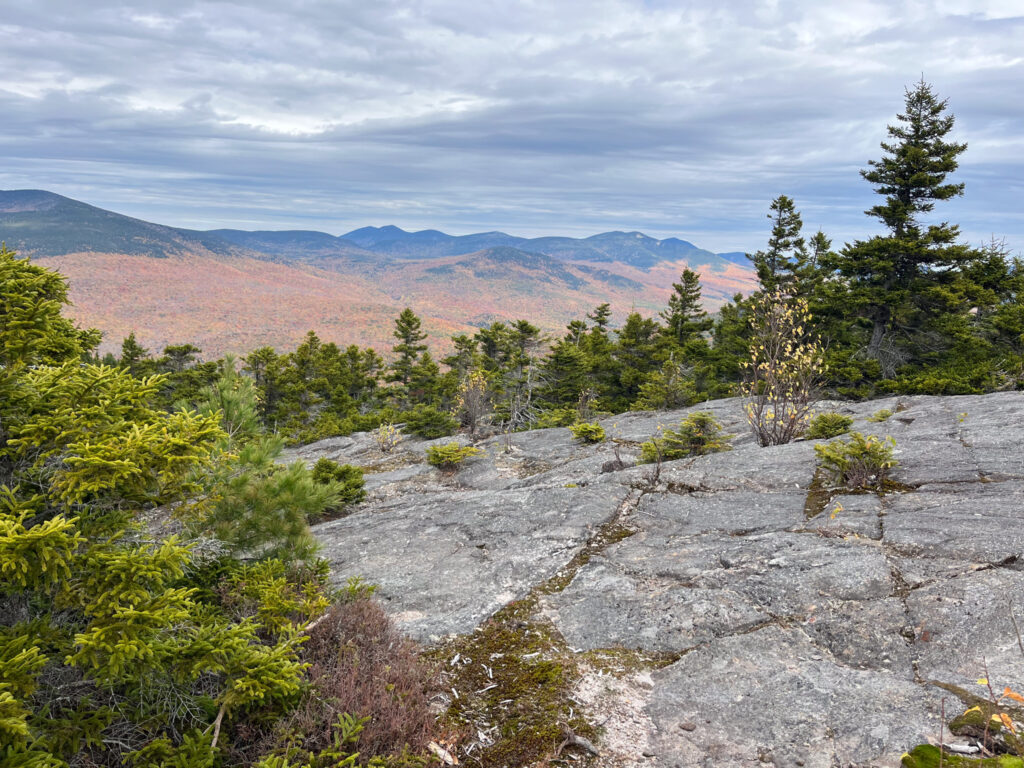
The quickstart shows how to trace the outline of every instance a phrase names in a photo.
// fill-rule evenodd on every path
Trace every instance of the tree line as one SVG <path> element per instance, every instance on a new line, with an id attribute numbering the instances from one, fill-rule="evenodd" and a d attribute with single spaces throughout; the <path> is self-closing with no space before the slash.
<path id="1" fill-rule="evenodd" d="M 888 394 L 963 394 L 1021 387 L 1024 379 L 1024 268 L 998 241 L 975 247 L 962 242 L 956 224 L 929 221 L 936 204 L 964 193 L 963 184 L 948 181 L 967 145 L 949 140 L 955 117 L 923 80 L 905 93 L 905 107 L 882 144 L 883 155 L 860 173 L 882 199 L 865 213 L 880 224 L 880 234 L 836 248 L 822 230 L 806 237 L 801 215 L 790 197 L 780 194 L 769 207 L 771 231 L 765 248 L 749 255 L 760 285 L 751 296 L 736 295 L 711 318 L 702 308 L 699 275 L 684 268 L 665 309 L 655 318 L 632 312 L 618 329 L 610 327 L 611 307 L 604 303 L 551 339 L 528 321 L 502 322 L 451 338 L 452 353 L 438 361 L 427 347 L 418 317 L 407 307 L 395 321 L 396 344 L 389 364 L 372 349 L 340 348 L 310 332 L 296 350 L 282 354 L 267 346 L 249 353 L 241 362 L 259 391 L 259 415 L 264 425 L 297 443 L 374 427 L 383 422 L 404 423 L 412 433 L 437 437 L 460 428 L 506 430 L 569 424 L 598 413 L 675 408 L 739 392 L 755 332 L 753 307 L 767 294 L 807 302 L 810 329 L 824 350 L 824 370 L 816 386 L 837 398 L 866 398 Z M 187 399 L 200 379 L 217 376 L 217 365 L 184 366 L 198 350 L 188 345 L 168 347 L 160 359 L 143 358 L 133 337 L 127 338 L 118 364 L 133 369 L 169 372 L 172 396 Z"/>

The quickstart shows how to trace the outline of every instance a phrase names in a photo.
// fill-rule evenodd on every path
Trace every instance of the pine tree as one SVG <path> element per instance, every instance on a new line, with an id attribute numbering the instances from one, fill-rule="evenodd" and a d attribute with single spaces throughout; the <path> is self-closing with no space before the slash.
<path id="1" fill-rule="evenodd" d="M 585 322 L 580 320 L 573 320 L 568 325 L 565 340 L 575 346 L 579 346 L 586 336 L 588 328 Z"/>
<path id="2" fill-rule="evenodd" d="M 713 324 L 701 303 L 701 287 L 699 274 L 687 267 L 683 270 L 679 283 L 673 283 L 674 292 L 669 298 L 667 309 L 659 314 L 665 322 L 663 333 L 675 346 L 682 347 L 689 341 L 710 329 Z"/>
<path id="3" fill-rule="evenodd" d="M 217 380 L 199 391 L 195 408 L 201 414 L 218 415 L 221 427 L 230 439 L 240 443 L 255 438 L 260 430 L 260 425 L 257 404 L 258 400 L 256 388 L 253 380 L 237 374 L 235 358 L 227 355 L 220 367 L 220 374 Z"/>
<path id="4" fill-rule="evenodd" d="M 588 313 L 587 317 L 594 323 L 593 328 L 606 332 L 609 325 L 611 314 L 611 308 L 609 303 L 602 303 L 596 307 L 592 313 Z"/>
<path id="5" fill-rule="evenodd" d="M 810 262 L 805 239 L 801 236 L 802 220 L 792 199 L 782 194 L 771 202 L 768 218 L 773 222 L 767 250 L 747 256 L 755 265 L 762 293 L 770 293 L 780 289 L 789 295 L 800 293 L 800 284 Z"/>
<path id="6" fill-rule="evenodd" d="M 888 126 L 890 141 L 882 143 L 883 159 L 869 162 L 870 167 L 860 173 L 885 200 L 866 212 L 884 225 L 889 233 L 847 245 L 838 255 L 824 259 L 824 265 L 846 280 L 845 310 L 856 312 L 866 321 L 869 332 L 866 351 L 870 359 L 886 358 L 884 367 L 890 374 L 896 366 L 916 357 L 912 343 L 892 355 L 886 352 L 886 344 L 898 329 L 905 340 L 948 309 L 930 302 L 935 288 L 953 281 L 979 257 L 976 250 L 957 242 L 959 228 L 946 222 L 928 224 L 924 220 L 938 202 L 963 194 L 964 184 L 946 182 L 946 176 L 958 168 L 958 158 L 966 149 L 966 144 L 946 140 L 954 125 L 954 115 L 946 113 L 947 101 L 939 99 L 923 80 L 905 93 L 905 111 L 897 116 L 898 124 Z"/>
<path id="7" fill-rule="evenodd" d="M 131 375 L 139 375 L 142 373 L 143 363 L 148 359 L 150 354 L 148 350 L 141 345 L 137 340 L 133 330 L 122 342 L 120 364 L 121 366 L 126 368 Z"/>

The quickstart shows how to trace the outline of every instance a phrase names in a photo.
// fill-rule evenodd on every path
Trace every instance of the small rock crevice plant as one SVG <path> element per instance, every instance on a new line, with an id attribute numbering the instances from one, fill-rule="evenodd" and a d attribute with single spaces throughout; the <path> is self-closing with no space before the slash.
<path id="1" fill-rule="evenodd" d="M 722 433 L 721 425 L 709 411 L 692 413 L 681 421 L 678 430 L 665 430 L 659 435 L 641 444 L 641 463 L 652 463 L 731 450 L 728 440 L 733 436 Z"/>
<path id="2" fill-rule="evenodd" d="M 453 442 L 442 445 L 431 446 L 425 450 L 428 463 L 444 471 L 452 471 L 458 468 L 466 459 L 484 453 L 481 449 L 471 446 L 462 446 L 457 443 Z"/>
<path id="3" fill-rule="evenodd" d="M 895 442 L 891 437 L 881 438 L 871 435 L 865 436 L 858 432 L 854 432 L 845 440 L 838 440 L 815 446 L 820 468 L 832 486 L 852 490 L 882 490 L 889 478 L 889 473 L 898 463 L 893 454 Z"/>

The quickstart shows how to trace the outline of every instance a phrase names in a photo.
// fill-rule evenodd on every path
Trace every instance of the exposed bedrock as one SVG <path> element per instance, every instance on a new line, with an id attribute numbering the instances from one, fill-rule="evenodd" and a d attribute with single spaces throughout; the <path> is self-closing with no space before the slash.
<path id="1" fill-rule="evenodd" d="M 1010 613 L 1024 626 L 1024 393 L 1000 393 L 986 396 L 893 398 L 876 402 L 819 404 L 854 417 L 853 430 L 896 439 L 896 489 L 886 494 L 808 495 L 815 477 L 814 440 L 761 449 L 750 436 L 739 400 L 721 400 L 679 412 L 623 414 L 600 421 L 610 439 L 597 445 L 580 445 L 566 429 L 540 430 L 482 441 L 485 454 L 448 475 L 424 463 L 424 441 L 409 441 L 382 455 L 369 434 L 333 439 L 294 450 L 291 457 L 312 461 L 322 456 L 366 466 L 369 499 L 349 516 L 315 527 L 339 582 L 356 575 L 371 581 L 403 629 L 427 644 L 471 631 L 504 604 L 539 594 L 538 618 L 550 620 L 573 652 L 620 647 L 659 654 L 673 663 L 643 672 L 642 685 L 607 685 L 609 708 L 618 695 L 643 724 L 643 737 L 615 738 L 621 721 L 595 713 L 609 744 L 597 764 L 611 766 L 897 765 L 903 751 L 937 733 L 941 699 L 950 712 L 963 708 L 956 692 L 982 695 L 976 680 L 986 674 L 999 689 L 1024 685 L 1024 658 Z M 711 410 L 734 437 L 728 453 L 634 467 L 641 442 L 695 410 Z M 867 421 L 882 408 L 894 412 L 885 421 Z"/>

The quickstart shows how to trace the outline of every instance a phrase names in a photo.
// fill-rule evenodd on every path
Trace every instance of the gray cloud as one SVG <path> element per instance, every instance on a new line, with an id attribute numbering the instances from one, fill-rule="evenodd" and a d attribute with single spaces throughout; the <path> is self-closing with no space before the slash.
<path id="1" fill-rule="evenodd" d="M 768 202 L 780 192 L 794 196 L 809 228 L 823 228 L 839 242 L 877 231 L 862 211 L 873 204 L 871 188 L 858 176 L 902 104 L 903 87 L 925 74 L 958 116 L 957 135 L 970 143 L 958 177 L 969 185 L 966 197 L 941 207 L 937 214 L 959 223 L 970 241 L 1005 235 L 1013 249 L 1024 248 L 1024 219 L 1018 203 L 1024 176 L 1022 19 L 1011 0 L 850 1 L 837 8 L 814 2 L 686 2 L 615 0 L 503 3 L 463 0 L 304 2 L 78 2 L 8 0 L 0 26 L 0 188 L 43 187 L 144 218 L 182 226 L 303 227 L 339 232 L 368 223 L 441 228 L 458 233 L 498 227 L 518 234 L 591 233 L 619 227 L 685 237 L 709 248 L 754 250 L 764 243 Z"/>

